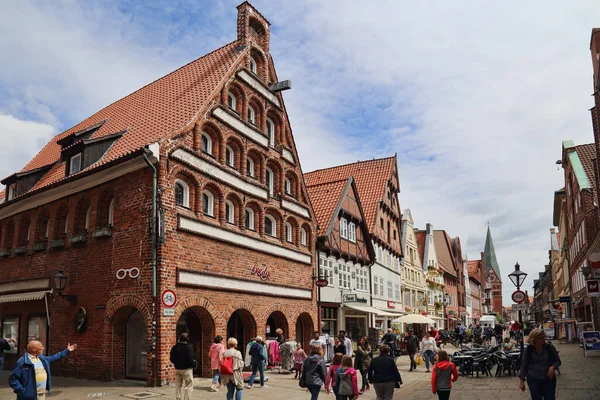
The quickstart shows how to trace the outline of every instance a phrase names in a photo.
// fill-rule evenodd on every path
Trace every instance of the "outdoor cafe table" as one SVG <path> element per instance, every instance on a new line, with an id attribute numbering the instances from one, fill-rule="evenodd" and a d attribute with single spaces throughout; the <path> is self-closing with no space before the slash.
<path id="1" fill-rule="evenodd" d="M 471 355 L 454 355 L 452 358 L 457 361 L 460 362 L 459 374 L 464 377 L 467 372 L 466 369 L 466 365 L 464 365 L 473 360 L 473 356 Z"/>

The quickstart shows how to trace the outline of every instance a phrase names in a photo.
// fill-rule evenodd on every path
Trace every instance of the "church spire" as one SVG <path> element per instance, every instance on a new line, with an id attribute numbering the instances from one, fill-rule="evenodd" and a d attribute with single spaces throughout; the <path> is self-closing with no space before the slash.
<path id="1" fill-rule="evenodd" d="M 500 269 L 497 260 L 493 242 L 490 229 L 489 224 L 488 225 L 486 240 L 484 250 L 484 264 L 488 272 L 492 268 L 497 278 L 501 283 Z"/>

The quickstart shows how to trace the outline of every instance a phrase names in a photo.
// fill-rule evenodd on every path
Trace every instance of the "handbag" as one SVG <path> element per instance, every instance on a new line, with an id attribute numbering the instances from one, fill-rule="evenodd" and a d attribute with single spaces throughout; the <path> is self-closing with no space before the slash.
<path id="1" fill-rule="evenodd" d="M 304 372 L 303 372 L 300 377 L 298 381 L 299 387 L 302 388 L 306 388 L 306 384 L 305 379 Z"/>
<path id="2" fill-rule="evenodd" d="M 423 365 L 423 358 L 419 353 L 415 358 L 415 364 L 419 366 Z"/>

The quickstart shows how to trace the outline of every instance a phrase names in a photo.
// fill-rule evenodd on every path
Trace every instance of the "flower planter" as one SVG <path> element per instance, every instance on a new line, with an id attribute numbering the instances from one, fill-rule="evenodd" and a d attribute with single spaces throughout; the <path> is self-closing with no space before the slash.
<path id="1" fill-rule="evenodd" d="M 14 249 L 14 254 L 17 255 L 23 255 L 27 253 L 27 251 L 26 247 L 19 247 Z"/>
<path id="2" fill-rule="evenodd" d="M 64 239 L 57 239 L 59 240 L 55 240 L 51 241 L 50 246 L 50 248 L 55 249 L 64 248 L 66 243 Z"/>
<path id="3" fill-rule="evenodd" d="M 39 242 L 41 243 L 37 243 L 33 244 L 32 249 L 35 252 L 45 251 L 47 247 L 47 242 Z"/>

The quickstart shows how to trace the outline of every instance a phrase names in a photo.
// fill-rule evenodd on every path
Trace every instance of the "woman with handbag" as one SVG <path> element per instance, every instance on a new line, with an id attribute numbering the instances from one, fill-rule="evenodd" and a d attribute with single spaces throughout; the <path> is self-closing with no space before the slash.
<path id="1" fill-rule="evenodd" d="M 375 400 L 393 400 L 394 388 L 400 388 L 402 381 L 400 374 L 393 358 L 390 354 L 391 350 L 389 346 L 385 345 L 379 346 L 380 355 L 372 360 L 368 369 L 368 381 L 372 383 L 377 396 Z"/>
<path id="2" fill-rule="evenodd" d="M 325 362 L 322 356 L 322 347 L 318 344 L 312 345 L 310 356 L 305 360 L 302 369 L 302 375 L 299 381 L 299 386 L 307 388 L 311 394 L 311 400 L 317 400 L 320 392 L 321 386 L 326 382 L 326 369 Z"/>
<path id="3" fill-rule="evenodd" d="M 425 361 L 426 365 L 426 372 L 430 372 L 429 366 L 430 362 L 432 366 L 436 363 L 434 359 L 437 348 L 435 339 L 430 335 L 430 332 L 425 332 L 425 336 L 421 342 L 421 352 Z"/>
<path id="4" fill-rule="evenodd" d="M 556 384 L 555 372 L 561 366 L 561 360 L 555 347 L 551 344 L 545 342 L 545 332 L 541 329 L 533 329 L 530 333 L 527 340 L 528 345 L 522 356 L 521 367 L 519 377 L 519 387 L 524 393 L 525 389 L 525 380 L 527 382 L 532 400 L 540 399 L 551 400 L 555 400 Z"/>
<path id="5" fill-rule="evenodd" d="M 244 361 L 241 352 L 235 349 L 238 343 L 236 339 L 232 337 L 227 340 L 227 350 L 221 354 L 221 371 L 222 383 L 226 386 L 227 390 L 226 400 L 234 400 L 234 392 L 235 394 L 235 400 L 242 400 L 244 383 L 243 378 L 242 371 L 244 367 Z"/>
<path id="6" fill-rule="evenodd" d="M 365 390 L 369 390 L 370 388 L 367 378 L 367 374 L 368 370 L 371 360 L 370 354 L 371 352 L 371 348 L 368 342 L 368 338 L 366 336 L 362 336 L 359 340 L 356 351 L 355 352 L 356 356 L 354 362 L 354 369 L 360 372 L 362 379 L 362 387 L 359 393 L 362 394 Z"/>

